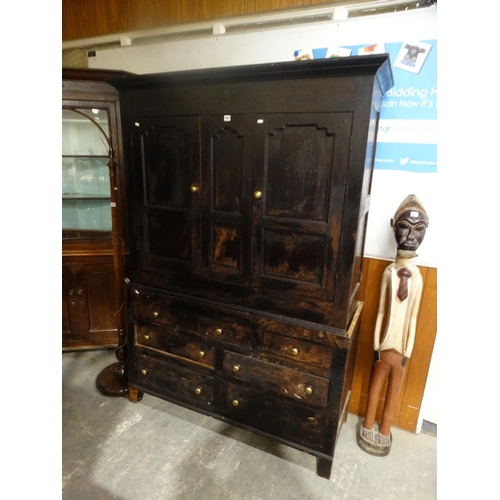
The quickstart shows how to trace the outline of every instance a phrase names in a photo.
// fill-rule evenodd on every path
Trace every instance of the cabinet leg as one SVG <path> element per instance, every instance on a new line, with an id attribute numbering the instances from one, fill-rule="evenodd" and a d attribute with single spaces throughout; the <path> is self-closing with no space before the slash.
<path id="1" fill-rule="evenodd" d="M 317 475 L 326 479 L 330 479 L 331 472 L 332 466 L 332 460 L 323 458 L 317 457 Z"/>
<path id="2" fill-rule="evenodd" d="M 130 387 L 128 388 L 128 392 L 129 400 L 134 403 L 135 403 L 139 402 L 142 398 L 143 396 L 143 392 L 141 392 L 134 388 Z"/>

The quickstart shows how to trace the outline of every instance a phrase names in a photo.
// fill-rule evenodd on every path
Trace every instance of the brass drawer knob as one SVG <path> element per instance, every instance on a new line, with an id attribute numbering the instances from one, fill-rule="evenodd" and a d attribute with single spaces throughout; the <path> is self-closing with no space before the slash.
<path id="1" fill-rule="evenodd" d="M 305 387 L 305 394 L 307 395 L 311 395 L 313 392 L 313 388 L 309 385 Z"/>
<path id="2" fill-rule="evenodd" d="M 199 353 L 199 357 L 201 358 L 205 357 L 205 353 L 204 351 L 200 351 Z"/>
<path id="3" fill-rule="evenodd" d="M 156 318 L 160 317 L 159 316 L 159 312 L 158 311 L 154 311 L 153 313 L 153 317 Z"/>
<path id="4" fill-rule="evenodd" d="M 234 407 L 238 407 L 240 403 L 238 399 L 234 399 L 233 401 L 232 399 L 232 404 Z"/>
<path id="5" fill-rule="evenodd" d="M 195 390 L 195 393 L 198 395 L 202 393 L 202 389 L 199 387 L 198 386 Z"/>
<path id="6" fill-rule="evenodd" d="M 234 365 L 232 369 L 234 373 L 235 372 L 236 373 L 240 371 L 240 365 Z"/>
<path id="7" fill-rule="evenodd" d="M 299 354 L 299 350 L 295 347 L 291 349 L 290 352 L 292 356 L 297 356 Z"/>
<path id="8" fill-rule="evenodd" d="M 142 369 L 141 372 L 142 375 L 146 375 L 147 373 L 148 372 L 144 369 Z"/>
<path id="9" fill-rule="evenodd" d="M 254 193 L 254 197 L 255 199 L 259 199 L 261 198 L 263 193 L 261 191 L 257 190 Z"/>
<path id="10" fill-rule="evenodd" d="M 144 335 L 144 339 L 145 341 L 149 341 L 150 340 L 150 336 L 148 335 Z"/>
<path id="11" fill-rule="evenodd" d="M 216 335 L 220 336 L 221 334 L 222 336 L 223 330 L 221 328 L 217 328 L 215 331 Z"/>
<path id="12" fill-rule="evenodd" d="M 194 184 L 192 184 L 190 188 L 191 192 L 194 194 L 198 192 L 199 188 Z"/>

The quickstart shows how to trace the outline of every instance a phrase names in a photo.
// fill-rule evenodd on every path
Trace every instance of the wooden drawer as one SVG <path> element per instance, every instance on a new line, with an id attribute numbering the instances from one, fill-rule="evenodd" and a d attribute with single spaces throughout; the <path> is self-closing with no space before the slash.
<path id="1" fill-rule="evenodd" d="M 191 333 L 221 341 L 234 343 L 246 346 L 256 345 L 258 340 L 253 338 L 253 331 L 250 326 L 242 325 L 235 321 L 231 321 L 217 316 L 223 316 L 219 312 L 208 309 L 206 314 L 201 313 L 195 311 L 191 311 L 188 304 L 176 305 L 179 307 L 174 307 L 166 300 L 159 300 L 151 301 L 134 299 L 132 302 L 132 308 L 135 319 L 147 322 L 165 325 L 177 330 Z"/>
<path id="2" fill-rule="evenodd" d="M 293 399 L 297 402 L 325 407 L 327 407 L 329 380 L 296 370 L 228 351 L 224 351 L 223 372 L 235 378 L 265 388 L 282 396 Z"/>
<path id="3" fill-rule="evenodd" d="M 178 328 L 189 329 L 192 319 L 188 313 L 184 311 L 179 311 L 170 307 L 168 303 L 139 300 L 133 300 L 132 307 L 135 318 L 162 324 L 167 325 L 173 328 Z"/>
<path id="4" fill-rule="evenodd" d="M 202 375 L 180 367 L 162 360 L 143 355 L 136 354 L 129 376 L 131 383 L 139 385 L 140 387 L 149 388 L 161 394 L 194 404 L 203 407 L 213 407 L 214 382 L 213 377 Z"/>
<path id="5" fill-rule="evenodd" d="M 325 423 L 325 416 L 322 412 L 300 405 L 280 400 L 273 395 L 235 383 L 225 383 L 225 395 L 223 412 L 230 419 L 298 444 L 314 449 L 321 449 L 323 441 L 322 435 Z"/>
<path id="6" fill-rule="evenodd" d="M 193 337 L 180 334 L 173 330 L 167 327 L 160 328 L 140 325 L 135 325 L 135 342 L 140 345 L 160 350 L 170 354 L 182 357 L 207 365 L 208 367 L 215 368 L 216 351 L 215 347 L 208 346 L 203 340 Z"/>
<path id="7" fill-rule="evenodd" d="M 262 346 L 263 350 L 291 360 L 318 366 L 322 368 L 329 369 L 331 368 L 333 357 L 333 349 L 323 346 L 289 337 L 268 332 L 263 332 Z"/>
<path id="8" fill-rule="evenodd" d="M 236 343 L 242 345 L 249 346 L 254 343 L 252 336 L 252 328 L 247 326 L 213 317 L 201 316 L 197 319 L 197 332 L 206 336 L 223 341 Z"/>

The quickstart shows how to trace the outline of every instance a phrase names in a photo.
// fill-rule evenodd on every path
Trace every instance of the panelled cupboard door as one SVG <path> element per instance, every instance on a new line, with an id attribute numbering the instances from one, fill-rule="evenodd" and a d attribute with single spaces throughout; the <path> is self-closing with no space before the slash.
<path id="1" fill-rule="evenodd" d="M 139 267 L 196 276 L 224 282 L 247 283 L 250 272 L 250 239 L 251 199 L 249 183 L 252 174 L 253 156 L 253 118 L 249 115 L 172 116 L 137 118 L 134 122 L 134 162 L 140 172 L 135 179 L 137 208 L 140 214 L 137 219 L 141 245 L 138 249 Z"/>
<path id="2" fill-rule="evenodd" d="M 199 223 L 200 211 L 200 116 L 167 116 L 165 117 L 144 117 L 135 119 L 133 136 L 135 172 L 136 207 L 139 212 L 136 219 L 138 225 L 137 232 L 141 246 L 137 249 L 139 266 L 178 272 L 188 272 L 199 273 L 200 261 L 200 227 Z"/>
<path id="3" fill-rule="evenodd" d="M 63 289 L 62 304 L 63 308 L 62 335 L 64 348 L 77 347 L 90 347 L 100 345 L 113 344 L 117 342 L 116 305 L 113 264 L 111 256 L 105 256 L 101 262 L 84 263 L 86 262 L 64 263 L 62 267 Z"/>
<path id="4" fill-rule="evenodd" d="M 352 113 L 295 113 L 291 114 L 264 114 L 255 116 L 255 157 L 253 223 L 253 282 L 260 288 L 297 294 L 323 300 L 333 300 L 334 283 L 349 157 L 352 117 Z"/>
<path id="5" fill-rule="evenodd" d="M 333 300 L 335 273 L 349 157 L 352 113 L 249 114 L 151 117 L 135 119 L 134 157 L 139 173 L 135 181 L 139 215 L 137 219 L 140 245 L 138 251 L 140 267 L 200 277 L 212 281 L 252 285 L 257 288 L 297 294 L 321 300 Z"/>
<path id="6" fill-rule="evenodd" d="M 202 254 L 204 258 L 203 265 L 206 277 L 220 281 L 239 283 L 248 282 L 250 266 L 250 233 L 251 199 L 249 181 L 251 180 L 253 160 L 253 119 L 250 115 L 237 114 L 235 115 L 211 115 L 208 128 L 209 133 L 203 148 L 202 195 Z"/>

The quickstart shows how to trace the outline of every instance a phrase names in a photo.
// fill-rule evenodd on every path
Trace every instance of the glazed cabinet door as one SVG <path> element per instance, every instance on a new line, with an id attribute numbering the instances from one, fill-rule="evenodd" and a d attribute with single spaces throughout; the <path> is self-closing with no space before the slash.
<path id="1" fill-rule="evenodd" d="M 203 149 L 202 196 L 202 248 L 204 275 L 211 280 L 224 281 L 235 283 L 248 283 L 250 263 L 251 183 L 253 156 L 252 146 L 253 140 L 252 118 L 248 115 L 210 115 L 205 131 L 205 140 Z"/>
<path id="2" fill-rule="evenodd" d="M 324 300 L 333 299 L 343 205 L 345 193 L 349 155 L 352 117 L 351 113 L 303 113 L 297 114 L 265 114 L 256 116 L 255 125 L 256 153 L 253 198 L 253 283 L 262 289 L 274 290 Z"/>
<path id="3" fill-rule="evenodd" d="M 168 116 L 162 117 L 135 118 L 133 130 L 135 209 L 133 215 L 138 236 L 137 249 L 138 264 L 140 269 L 153 268 L 181 274 L 191 273 L 200 274 L 200 266 L 200 118 L 196 116 Z"/>

